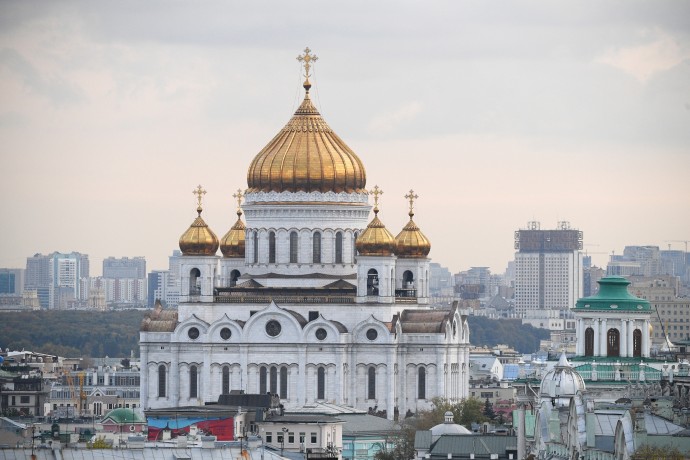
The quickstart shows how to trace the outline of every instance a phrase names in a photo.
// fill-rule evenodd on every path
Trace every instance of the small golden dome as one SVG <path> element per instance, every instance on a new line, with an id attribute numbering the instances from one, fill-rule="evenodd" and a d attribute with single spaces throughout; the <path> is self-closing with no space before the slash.
<path id="1" fill-rule="evenodd" d="M 201 217 L 202 208 L 201 203 L 201 196 L 206 193 L 199 185 L 193 193 L 198 194 L 198 205 L 197 210 L 198 216 L 187 230 L 179 239 L 179 245 L 180 249 L 184 255 L 215 255 L 219 245 L 217 237 Z"/>
<path id="2" fill-rule="evenodd" d="M 243 258 L 245 255 L 245 233 L 246 227 L 244 223 L 241 219 L 242 211 L 238 208 L 237 213 L 238 218 L 236 222 L 221 240 L 220 245 L 220 249 L 224 257 L 229 258 Z"/>
<path id="3" fill-rule="evenodd" d="M 400 233 L 396 236 L 396 256 L 403 258 L 424 258 L 429 254 L 431 246 L 429 241 L 412 219 L 414 215 L 413 211 L 411 209 L 409 213 L 410 218 L 409 222 L 405 225 Z"/>
<path id="4" fill-rule="evenodd" d="M 365 256 L 389 256 L 394 255 L 395 247 L 395 240 L 392 235 L 378 217 L 378 197 L 384 192 L 376 185 L 373 190 L 369 193 L 373 195 L 375 204 L 373 210 L 375 215 L 373 220 L 369 223 L 366 230 L 360 234 L 355 243 L 356 248 L 360 255 Z"/>
<path id="5" fill-rule="evenodd" d="M 355 243 L 357 251 L 363 256 L 390 256 L 394 254 L 395 248 L 395 240 L 392 234 L 386 228 L 377 215 L 379 210 L 375 207 L 374 209 L 375 217 L 369 224 L 364 232 L 360 234 Z"/>
<path id="6" fill-rule="evenodd" d="M 366 175 L 364 167 L 360 159 L 327 124 L 312 103 L 309 96 L 309 66 L 307 65 L 306 81 L 303 85 L 306 91 L 304 100 L 291 119 L 286 125 L 253 160 L 248 170 L 247 181 L 249 191 L 330 192 L 362 192 L 366 184 Z M 307 49 L 302 61 L 306 58 L 307 63 L 316 60 Z"/>

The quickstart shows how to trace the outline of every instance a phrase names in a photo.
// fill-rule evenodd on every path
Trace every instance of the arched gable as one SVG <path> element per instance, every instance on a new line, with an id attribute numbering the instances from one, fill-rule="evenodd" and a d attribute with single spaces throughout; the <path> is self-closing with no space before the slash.
<path id="1" fill-rule="evenodd" d="M 252 315 L 245 325 L 242 332 L 242 342 L 249 343 L 301 343 L 303 332 L 303 326 L 293 313 L 285 309 L 278 307 L 272 300 L 268 307 Z"/>
<path id="2" fill-rule="evenodd" d="M 352 338 L 354 342 L 360 345 L 371 343 L 393 343 L 393 338 L 387 324 L 377 319 L 372 314 L 370 317 L 356 325 L 353 329 Z M 375 338 L 373 333 L 370 332 L 370 330 L 376 331 Z"/>
<path id="3" fill-rule="evenodd" d="M 193 315 L 177 325 L 175 330 L 172 335 L 172 342 L 183 342 L 194 343 L 203 342 L 207 334 L 210 327 L 208 323 L 193 314 Z M 195 327 L 198 332 L 198 336 L 194 337 L 192 329 Z"/>
<path id="4" fill-rule="evenodd" d="M 242 324 L 228 317 L 226 313 L 221 318 L 212 323 L 209 328 L 207 333 L 209 342 L 222 344 L 227 343 L 237 343 L 241 341 L 243 329 Z M 227 334 L 226 327 L 230 332 L 230 337 L 224 338 Z"/>

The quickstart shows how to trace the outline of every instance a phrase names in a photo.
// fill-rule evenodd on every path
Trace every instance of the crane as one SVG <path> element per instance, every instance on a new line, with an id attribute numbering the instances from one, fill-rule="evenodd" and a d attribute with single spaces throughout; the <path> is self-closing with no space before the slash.
<path id="1" fill-rule="evenodd" d="M 690 241 L 690 240 L 667 240 L 664 242 L 669 243 L 683 243 L 685 244 L 685 251 L 683 252 L 687 253 L 688 251 L 688 244 Z M 670 248 L 670 244 L 669 244 L 669 248 Z"/>

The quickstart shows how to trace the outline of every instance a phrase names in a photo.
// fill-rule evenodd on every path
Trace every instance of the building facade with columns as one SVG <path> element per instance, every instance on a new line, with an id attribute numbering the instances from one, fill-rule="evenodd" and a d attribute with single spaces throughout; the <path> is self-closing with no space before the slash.
<path id="1" fill-rule="evenodd" d="M 327 125 L 310 99 L 309 67 L 314 58 L 307 49 L 301 59 L 305 66 L 305 99 L 284 128 L 255 156 L 248 169 L 246 191 L 234 194 L 238 201 L 237 221 L 220 241 L 201 217 L 203 189 L 198 186 L 198 216 L 180 239 L 181 301 L 177 311 L 156 307 L 142 323 L 140 341 L 142 366 L 141 397 L 144 408 L 161 408 L 217 401 L 219 396 L 234 390 L 278 394 L 285 407 L 298 407 L 318 400 L 370 410 L 390 418 L 430 407 L 431 399 L 438 396 L 458 400 L 468 395 L 469 330 L 467 320 L 456 308 L 441 311 L 429 309 L 429 241 L 413 220 L 416 195 L 411 189 L 404 197 L 409 201 L 409 218 L 395 238 L 379 217 L 380 188 L 366 189 L 366 174 L 362 161 Z"/>
<path id="2" fill-rule="evenodd" d="M 576 319 L 577 341 L 576 355 L 584 357 L 633 358 L 650 358 L 650 330 L 652 310 L 649 302 L 633 295 L 628 292 L 629 281 L 623 277 L 609 276 L 599 280 L 600 289 L 596 295 L 580 299 L 573 310 Z"/>

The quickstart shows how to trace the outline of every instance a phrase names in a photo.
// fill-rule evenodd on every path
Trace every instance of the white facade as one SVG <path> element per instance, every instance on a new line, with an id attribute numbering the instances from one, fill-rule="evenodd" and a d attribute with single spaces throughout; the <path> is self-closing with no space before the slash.
<path id="1" fill-rule="evenodd" d="M 293 209 L 286 205 L 269 204 L 271 212 L 256 212 L 248 205 L 245 260 L 212 256 L 181 256 L 181 299 L 174 331 L 141 331 L 142 403 L 144 408 L 160 408 L 216 402 L 220 393 L 241 389 L 248 393 L 277 392 L 286 406 L 298 407 L 316 401 L 327 401 L 363 409 L 385 410 L 388 417 L 430 407 L 431 399 L 438 396 L 457 400 L 468 396 L 469 331 L 467 321 L 456 309 L 449 311 L 428 310 L 428 260 L 390 256 L 360 256 L 355 259 L 354 235 L 363 231 L 370 206 L 358 196 L 355 210 L 342 208 L 337 202 L 327 206 L 320 204 L 311 221 L 306 218 L 308 203 L 300 204 L 300 219 L 292 222 Z M 218 292 L 219 289 L 237 284 L 256 283 L 272 289 L 271 296 L 253 292 L 238 299 L 237 291 Z M 367 292 L 367 271 L 373 267 L 381 274 L 378 293 Z M 351 288 L 345 295 L 314 294 L 334 283 Z M 321 233 L 321 263 L 314 259 L 314 233 Z M 403 286 L 401 273 L 414 272 L 413 281 Z M 290 248 L 290 232 L 297 232 L 297 248 Z M 342 235 L 337 252 L 340 262 L 336 262 L 336 235 Z M 239 280 L 229 280 L 235 270 L 242 272 Z M 298 262 L 290 262 L 290 252 L 298 254 Z M 253 248 L 257 242 L 258 263 Z M 323 224 L 335 215 L 336 221 Z M 329 197 L 319 196 L 321 202 Z"/>
<path id="2" fill-rule="evenodd" d="M 467 319 L 455 308 L 443 311 L 429 309 L 429 260 L 423 250 L 404 252 L 405 256 L 358 254 L 355 243 L 369 223 L 371 206 L 362 181 L 355 188 L 348 179 L 335 186 L 326 160 L 341 159 L 346 150 L 353 164 L 360 160 L 329 129 L 307 97 L 295 116 L 274 141 L 289 132 L 290 142 L 268 144 L 285 146 L 292 158 L 301 155 L 321 155 L 321 173 L 308 173 L 325 179 L 305 185 L 312 190 L 263 190 L 249 182 L 242 208 L 246 219 L 244 254 L 225 257 L 215 256 L 213 246 L 193 239 L 180 248 L 187 252 L 179 257 L 180 303 L 177 312 L 158 307 L 143 321 L 140 336 L 142 368 L 141 399 L 144 409 L 194 405 L 217 401 L 220 394 L 236 391 L 279 394 L 283 405 L 294 408 L 320 400 L 385 413 L 389 419 L 429 407 L 436 396 L 457 400 L 468 396 L 469 331 Z M 210 232 L 197 226 L 184 235 L 205 231 L 206 242 Z M 295 176 L 292 166 L 283 172 L 286 181 Z M 258 171 L 262 162 L 255 159 L 249 171 Z M 406 224 L 400 215 L 399 228 Z M 278 177 L 274 167 L 270 177 Z"/>

